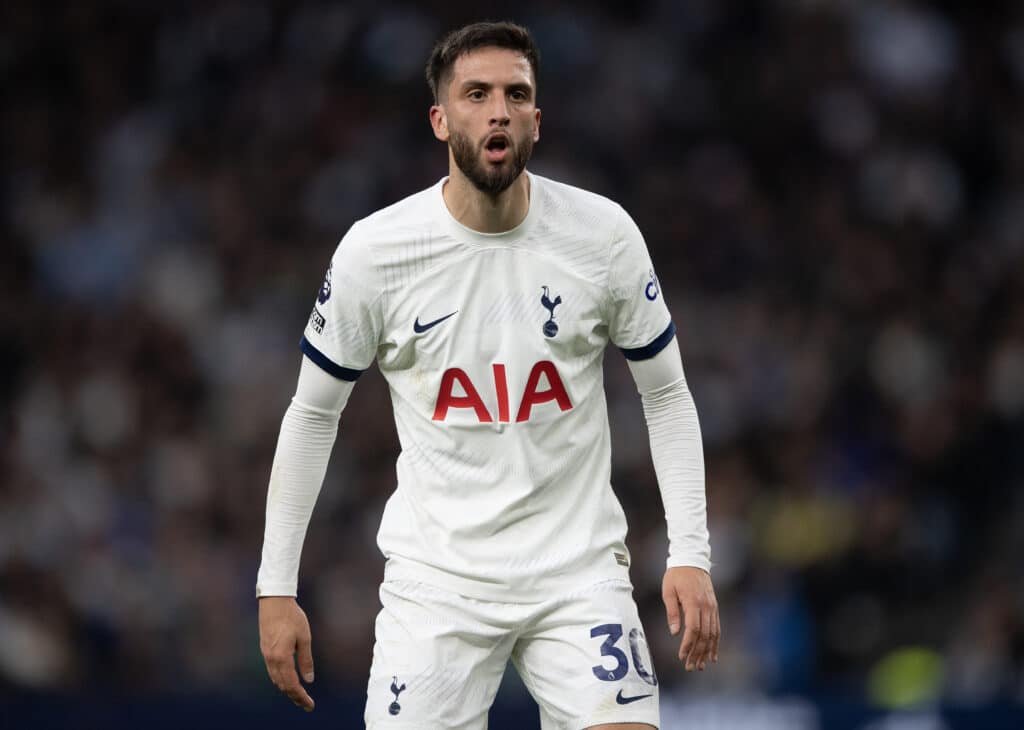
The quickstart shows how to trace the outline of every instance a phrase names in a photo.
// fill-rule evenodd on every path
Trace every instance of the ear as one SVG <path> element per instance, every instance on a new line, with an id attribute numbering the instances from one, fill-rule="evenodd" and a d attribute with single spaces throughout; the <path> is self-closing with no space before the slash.
<path id="1" fill-rule="evenodd" d="M 442 141 L 447 142 L 449 138 L 449 133 L 447 123 L 447 115 L 442 105 L 434 105 L 430 107 L 429 116 L 431 124 L 435 137 Z"/>
<path id="2" fill-rule="evenodd" d="M 536 142 L 540 140 L 540 135 L 541 109 L 535 109 L 535 125 L 533 137 L 533 141 Z"/>

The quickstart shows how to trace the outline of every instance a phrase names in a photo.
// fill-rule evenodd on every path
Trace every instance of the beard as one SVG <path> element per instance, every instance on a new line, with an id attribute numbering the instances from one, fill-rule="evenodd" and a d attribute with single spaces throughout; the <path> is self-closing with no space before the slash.
<path id="1" fill-rule="evenodd" d="M 480 153 L 483 145 L 476 145 L 462 132 L 450 131 L 450 144 L 456 165 L 479 191 L 494 197 L 508 188 L 521 174 L 532 154 L 534 143 L 532 137 L 528 135 L 521 141 L 511 140 L 509 144 L 509 154 L 500 165 L 492 165 L 483 161 Z"/>

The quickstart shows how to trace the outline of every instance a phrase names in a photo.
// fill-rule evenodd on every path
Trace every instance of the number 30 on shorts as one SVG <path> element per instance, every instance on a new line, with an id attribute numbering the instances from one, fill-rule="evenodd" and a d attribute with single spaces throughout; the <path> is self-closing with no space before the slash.
<path id="1" fill-rule="evenodd" d="M 616 644 L 622 637 L 623 633 L 622 624 L 602 624 L 592 628 L 590 632 L 591 638 L 606 636 L 600 648 L 601 657 L 611 657 L 615 662 L 615 666 L 609 669 L 602 664 L 592 666 L 592 671 L 596 678 L 603 681 L 617 681 L 622 679 L 629 670 L 629 661 L 626 655 Z M 629 631 L 628 640 L 635 670 L 643 681 L 653 686 L 657 686 L 658 682 L 652 666 L 650 671 L 644 666 L 639 644 L 642 639 L 646 643 L 641 630 L 634 628 Z"/>

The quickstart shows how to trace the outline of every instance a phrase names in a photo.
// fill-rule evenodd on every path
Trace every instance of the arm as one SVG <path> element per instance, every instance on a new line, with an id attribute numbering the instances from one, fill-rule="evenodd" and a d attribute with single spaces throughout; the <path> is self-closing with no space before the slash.
<path id="1" fill-rule="evenodd" d="M 685 379 L 677 340 L 673 338 L 658 354 L 648 359 L 627 361 L 639 391 L 648 427 L 652 456 L 665 509 L 669 540 L 669 555 L 662 590 L 670 631 L 674 636 L 680 631 L 680 606 L 685 619 L 685 629 L 679 653 L 680 660 L 686 662 L 686 670 L 704 669 L 706 660 L 717 661 L 720 628 L 717 604 L 709 573 L 711 564 L 707 529 L 703 450 L 696 409 Z"/>
<path id="2" fill-rule="evenodd" d="M 333 378 L 304 356 L 295 395 L 284 416 L 272 468 L 267 499 L 265 536 L 257 583 L 261 651 L 274 684 L 305 710 L 312 711 L 314 702 L 299 682 L 295 669 L 295 652 L 305 682 L 313 682 L 313 664 L 308 620 L 296 601 L 298 569 L 302 546 L 310 518 L 322 484 L 337 431 L 339 417 L 355 383 Z"/>

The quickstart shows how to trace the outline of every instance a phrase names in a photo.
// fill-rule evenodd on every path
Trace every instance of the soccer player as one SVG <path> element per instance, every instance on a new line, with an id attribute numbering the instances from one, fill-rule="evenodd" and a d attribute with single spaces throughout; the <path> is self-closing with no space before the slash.
<path id="1" fill-rule="evenodd" d="M 610 341 L 625 354 L 642 400 L 671 543 L 662 590 L 670 633 L 683 632 L 678 657 L 690 671 L 718 658 L 719 617 L 711 581 L 701 440 L 695 408 L 684 377 L 675 331 L 641 233 L 623 209 L 606 198 L 532 174 L 524 169 L 539 138 L 541 111 L 536 107 L 538 52 L 526 29 L 510 23 L 475 23 L 448 34 L 433 50 L 426 72 L 435 100 L 429 115 L 434 135 L 449 146 L 449 174 L 435 185 L 354 223 L 337 247 L 304 333 L 298 388 L 283 420 L 268 491 L 265 538 L 257 585 L 261 647 L 271 678 L 296 704 L 311 711 L 314 704 L 295 673 L 295 654 L 305 682 L 313 681 L 310 629 L 295 599 L 300 550 L 346 401 L 356 380 L 375 358 L 389 385 L 400 444 L 396 490 L 387 502 L 377 540 L 386 560 L 365 713 L 367 728 L 482 728 L 509 659 L 540 706 L 542 728 L 636 730 L 659 726 L 658 683 L 632 593 L 624 513 L 611 488 L 609 428 L 602 378 L 602 353 Z"/>

